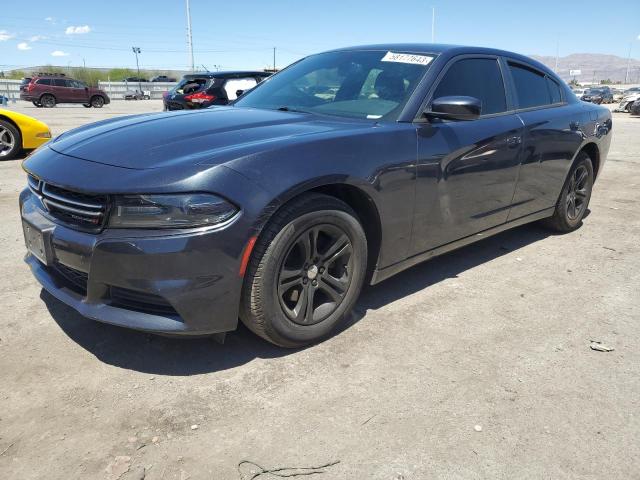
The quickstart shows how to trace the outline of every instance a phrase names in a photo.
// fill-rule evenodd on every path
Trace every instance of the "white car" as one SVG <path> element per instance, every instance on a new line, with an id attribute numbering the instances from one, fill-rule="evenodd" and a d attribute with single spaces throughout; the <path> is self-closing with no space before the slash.
<path id="1" fill-rule="evenodd" d="M 624 96 L 617 107 L 616 107 L 614 111 L 619 112 L 629 112 L 630 107 L 636 100 L 640 99 L 640 91 L 634 91 L 630 92 L 625 92 Z"/>
<path id="2" fill-rule="evenodd" d="M 584 94 L 586 90 L 585 88 L 572 88 L 573 93 L 575 94 L 578 99 L 581 99 L 582 95 L 584 95 Z"/>

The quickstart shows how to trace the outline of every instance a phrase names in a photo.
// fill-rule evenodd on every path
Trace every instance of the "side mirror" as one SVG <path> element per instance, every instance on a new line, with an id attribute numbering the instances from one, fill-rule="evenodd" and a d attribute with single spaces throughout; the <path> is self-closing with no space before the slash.
<path id="1" fill-rule="evenodd" d="M 474 97 L 464 96 L 447 96 L 440 97 L 432 101 L 431 108 L 429 111 L 425 111 L 424 114 L 427 118 L 437 118 L 449 120 L 458 120 L 467 121 L 474 120 L 480 117 L 481 113 L 482 102 L 478 99 Z"/>

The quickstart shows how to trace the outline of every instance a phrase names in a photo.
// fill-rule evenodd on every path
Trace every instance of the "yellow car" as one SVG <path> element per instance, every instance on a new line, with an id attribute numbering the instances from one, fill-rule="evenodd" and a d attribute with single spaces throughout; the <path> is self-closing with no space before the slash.
<path id="1" fill-rule="evenodd" d="M 0 108 L 0 161 L 10 159 L 16 157 L 23 149 L 27 150 L 36 148 L 51 139 L 51 133 L 49 127 L 44 123 L 36 119 L 20 113 Z"/>

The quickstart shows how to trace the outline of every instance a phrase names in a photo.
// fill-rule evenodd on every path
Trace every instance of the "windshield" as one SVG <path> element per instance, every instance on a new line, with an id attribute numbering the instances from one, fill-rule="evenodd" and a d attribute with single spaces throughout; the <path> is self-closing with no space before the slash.
<path id="1" fill-rule="evenodd" d="M 395 120 L 408 100 L 435 56 L 378 51 L 344 51 L 326 53 L 310 56 L 284 70 L 238 100 L 234 105 L 244 107 L 300 111 L 356 118 Z"/>
<path id="2" fill-rule="evenodd" d="M 600 94 L 604 92 L 603 90 L 597 89 L 588 89 L 586 92 L 587 94 L 594 95 Z"/>

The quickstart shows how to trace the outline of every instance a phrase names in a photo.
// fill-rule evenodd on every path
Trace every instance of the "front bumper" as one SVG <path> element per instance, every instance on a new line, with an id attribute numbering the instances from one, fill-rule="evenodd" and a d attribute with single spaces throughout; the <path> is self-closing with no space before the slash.
<path id="1" fill-rule="evenodd" d="M 46 252 L 46 265 L 29 252 L 24 259 L 45 290 L 86 317 L 103 322 L 134 329 L 162 333 L 196 335 L 219 333 L 234 330 L 237 325 L 242 279 L 239 275 L 239 264 L 237 242 L 234 238 L 234 222 L 222 228 L 204 228 L 178 232 L 105 229 L 99 234 L 85 233 L 54 222 L 39 209 L 37 201 L 29 191 L 25 189 L 20 197 L 23 222 L 42 233 Z"/>

